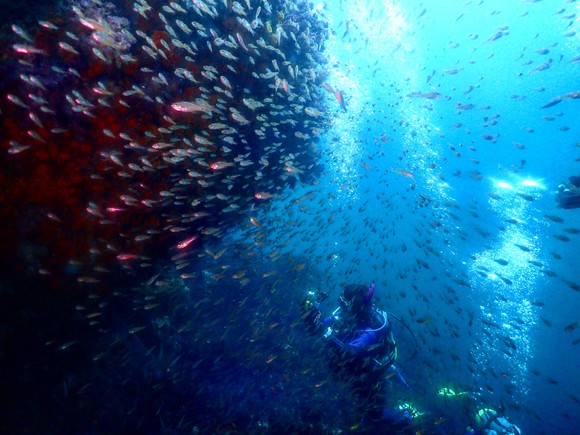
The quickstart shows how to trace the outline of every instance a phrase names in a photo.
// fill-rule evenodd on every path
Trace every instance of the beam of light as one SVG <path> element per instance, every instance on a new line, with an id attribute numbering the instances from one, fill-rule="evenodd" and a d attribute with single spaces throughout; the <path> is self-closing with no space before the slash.
<path id="1" fill-rule="evenodd" d="M 497 187 L 503 189 L 513 189 L 513 187 L 511 184 L 501 181 L 500 181 L 496 183 L 496 185 Z"/>
<path id="2" fill-rule="evenodd" d="M 490 199 L 490 206 L 503 222 L 512 222 L 500 233 L 495 245 L 487 247 L 475 255 L 470 265 L 470 284 L 478 292 L 477 300 L 486 302 L 480 308 L 483 334 L 478 338 L 485 344 L 474 348 L 473 354 L 477 363 L 490 369 L 497 373 L 509 373 L 509 379 L 503 379 L 503 382 L 510 382 L 518 397 L 524 397 L 530 392 L 530 381 L 528 375 L 528 365 L 533 356 L 533 344 L 530 338 L 531 333 L 538 320 L 538 315 L 533 310 L 532 301 L 541 276 L 541 270 L 532 263 L 541 260 L 542 248 L 537 233 L 539 222 L 532 217 L 535 212 L 533 203 L 519 195 L 524 194 L 537 194 L 542 188 L 541 182 L 531 179 L 500 181 L 490 179 L 494 186 L 495 199 Z M 499 350 L 490 353 L 491 348 Z"/>

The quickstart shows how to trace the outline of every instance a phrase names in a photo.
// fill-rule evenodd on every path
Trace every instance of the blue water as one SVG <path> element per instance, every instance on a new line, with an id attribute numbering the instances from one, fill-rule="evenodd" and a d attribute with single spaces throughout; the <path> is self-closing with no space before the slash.
<path id="1" fill-rule="evenodd" d="M 576 235 L 566 242 L 552 237 L 580 224 L 578 211 L 557 209 L 554 195 L 557 185 L 578 172 L 579 109 L 576 100 L 567 100 L 550 108 L 540 108 L 554 97 L 578 90 L 578 62 L 569 62 L 578 54 L 578 34 L 564 36 L 578 30 L 578 5 L 573 2 L 446 2 L 439 7 L 425 2 L 345 1 L 326 4 L 322 11 L 330 17 L 335 34 L 327 46 L 333 67 L 331 83 L 345 93 L 348 112 L 343 114 L 336 103 L 336 120 L 323 145 L 327 170 L 314 195 L 294 206 L 286 202 L 272 206 L 276 212 L 264 215 L 266 226 L 286 220 L 293 230 L 288 237 L 276 232 L 276 242 L 287 242 L 287 251 L 305 250 L 324 277 L 318 285 L 332 294 L 343 282 L 376 282 L 380 300 L 391 310 L 409 319 L 421 343 L 419 356 L 405 368 L 423 406 L 429 408 L 429 393 L 448 383 L 475 394 L 479 403 L 506 407 L 506 414 L 527 433 L 573 433 L 580 429 L 577 398 L 580 351 L 572 342 L 578 336 L 563 329 L 578 319 L 579 296 L 564 280 L 579 282 L 576 256 L 580 246 Z M 438 99 L 410 98 L 412 92 L 440 92 Z M 505 336 L 513 339 L 514 351 L 506 354 Z M 565 223 L 555 223 L 543 215 L 559 215 Z M 487 41 L 503 25 L 503 37 Z M 407 178 L 392 169 L 409 171 L 415 176 Z M 549 69 L 534 70 L 551 59 Z M 549 46 L 547 55 L 535 52 Z M 484 126 L 495 118 L 497 124 Z"/>
<path id="2" fill-rule="evenodd" d="M 390 309 L 405 316 L 412 309 L 414 321 L 428 315 L 431 321 L 413 326 L 422 344 L 419 357 L 407 368 L 411 382 L 435 388 L 448 382 L 478 395 L 478 400 L 491 406 L 507 406 L 507 414 L 527 433 L 573 433 L 579 428 L 577 394 L 580 351 L 564 328 L 578 318 L 578 295 L 563 280 L 578 281 L 578 237 L 565 242 L 553 237 L 567 227 L 579 227 L 578 211 L 557 209 L 554 194 L 557 185 L 578 172 L 579 109 L 574 99 L 541 110 L 550 99 L 578 89 L 578 62 L 570 62 L 578 52 L 578 35 L 563 36 L 578 29 L 576 3 L 535 2 L 447 2 L 439 8 L 425 3 L 376 1 L 326 5 L 325 12 L 332 20 L 335 36 L 327 48 L 336 62 L 333 84 L 345 91 L 348 113 L 336 109 L 337 118 L 323 149 L 328 170 L 306 210 L 289 217 L 300 221 L 300 230 L 288 240 L 288 249 L 304 249 L 324 273 L 323 289 L 332 291 L 345 281 L 376 281 L 379 295 Z M 440 92 L 438 99 L 410 98 L 411 92 Z M 515 352 L 505 355 L 505 336 L 513 338 Z M 502 25 L 507 33 L 497 40 L 486 42 Z M 428 388 L 424 388 L 418 400 L 428 408 Z M 553 223 L 545 215 L 559 215 L 565 223 Z M 404 177 L 392 169 L 411 171 L 415 177 Z M 549 69 L 533 71 L 551 58 Z M 496 326 L 490 329 L 481 320 L 490 319 Z M 547 55 L 535 51 L 550 46 Z M 496 137 L 493 142 L 484 138 L 485 133 Z M 498 123 L 484 126 L 494 116 Z M 350 30 L 344 37 L 347 19 Z M 542 262 L 540 268 L 529 261 Z"/>
<path id="3" fill-rule="evenodd" d="M 410 401 L 422 414 L 414 422 L 419 433 L 462 434 L 480 405 L 498 409 L 527 434 L 580 434 L 580 397 L 579 294 L 580 211 L 557 208 L 556 187 L 579 173 L 580 101 L 569 98 L 542 110 L 550 100 L 579 90 L 580 7 L 577 1 L 445 1 L 331 0 L 317 4 L 318 12 L 329 24 L 331 35 L 325 45 L 327 84 L 344 95 L 346 112 L 331 92 L 323 92 L 330 120 L 310 151 L 321 158 L 323 173 L 297 173 L 283 193 L 262 179 L 256 186 L 276 196 L 258 203 L 251 197 L 238 203 L 251 208 L 210 221 L 220 227 L 216 237 L 201 237 L 170 261 L 161 254 L 148 264 L 127 261 L 123 271 L 77 287 L 56 289 L 53 305 L 41 277 L 22 279 L 22 294 L 7 284 L 1 295 L 17 302 L 3 306 L 7 317 L 0 352 L 16 375 L 3 378 L 7 397 L 0 428 L 57 433 L 345 433 L 358 421 L 349 389 L 330 374 L 321 342 L 306 334 L 298 305 L 308 288 L 330 293 L 323 310 L 333 310 L 343 284 L 376 284 L 375 304 L 389 311 L 400 354 L 397 364 L 412 388 L 389 381 L 388 407 Z M 180 210 L 200 210 L 184 207 L 166 215 L 169 205 L 155 219 L 126 222 L 130 235 L 116 240 L 114 231 L 91 241 L 115 258 L 117 242 L 145 234 L 151 224 L 168 232 Z M 173 179 L 145 177 L 153 189 L 170 189 L 182 172 Z M 118 178 L 105 179 L 103 192 L 126 193 Z M 201 230 L 191 223 L 185 232 L 163 239 L 184 241 Z M 36 244 L 22 242 L 17 259 L 29 253 L 33 266 Z M 64 272 L 76 284 L 81 262 L 70 262 Z M 436 392 L 446 386 L 462 394 L 457 398 L 441 398 Z M 172 88 L 167 101 L 183 98 Z M 32 218 L 24 216 L 21 225 L 34 227 Z M 206 210 L 216 210 L 212 191 Z M 271 162 L 271 168 L 287 169 L 282 162 Z M 182 191 L 203 196 L 202 188 Z"/>

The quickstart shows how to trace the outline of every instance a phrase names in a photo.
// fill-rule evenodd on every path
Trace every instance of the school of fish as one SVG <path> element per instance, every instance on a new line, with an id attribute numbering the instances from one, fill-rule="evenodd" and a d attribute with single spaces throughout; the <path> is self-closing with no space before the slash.
<path id="1" fill-rule="evenodd" d="M 97 283 L 112 270 L 150 267 L 152 252 L 162 246 L 171 246 L 182 254 L 177 266 L 187 263 L 187 250 L 196 239 L 218 237 L 228 226 L 299 178 L 307 182 L 322 170 L 317 162 L 316 143 L 328 117 L 321 94 L 326 73 L 323 49 L 328 27 L 306 2 L 216 1 L 148 2 L 144 0 L 115 5 L 98 1 L 73 2 L 68 14 L 53 21 L 41 21 L 32 31 L 13 24 L 15 42 L 12 47 L 13 66 L 2 107 L 10 165 L 19 165 L 24 171 L 12 174 L 12 183 L 22 186 L 7 192 L 6 199 L 15 209 L 4 212 L 13 222 L 36 206 L 36 231 L 42 231 L 45 244 L 50 245 L 51 255 L 32 255 L 35 269 L 45 275 L 59 274 L 67 264 L 76 270 L 80 282 Z M 24 234 L 34 244 L 36 235 Z"/>

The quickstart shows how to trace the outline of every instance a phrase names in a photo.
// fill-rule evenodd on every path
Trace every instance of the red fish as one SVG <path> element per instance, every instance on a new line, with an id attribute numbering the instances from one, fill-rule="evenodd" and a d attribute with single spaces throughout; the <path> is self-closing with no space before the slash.
<path id="1" fill-rule="evenodd" d="M 184 249 L 186 248 L 198 238 L 197 236 L 193 236 L 193 237 L 187 239 L 181 242 L 176 246 L 178 250 L 179 249 Z"/>
<path id="2" fill-rule="evenodd" d="M 321 84 L 322 88 L 331 93 L 335 94 L 336 92 L 328 83 L 324 82 Z"/>
<path id="3" fill-rule="evenodd" d="M 282 87 L 285 92 L 289 95 L 291 95 L 287 81 L 284 79 L 282 79 L 281 82 Z"/>
<path id="4" fill-rule="evenodd" d="M 339 90 L 338 89 L 335 93 L 335 96 L 340 105 L 342 109 L 346 112 L 347 110 L 343 95 L 341 91 Z"/>

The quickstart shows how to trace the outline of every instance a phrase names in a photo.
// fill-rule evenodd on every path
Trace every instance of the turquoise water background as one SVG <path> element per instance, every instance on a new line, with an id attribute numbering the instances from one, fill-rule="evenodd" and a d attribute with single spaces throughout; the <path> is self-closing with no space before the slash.
<path id="1" fill-rule="evenodd" d="M 528 433 L 569 433 L 579 427 L 577 395 L 580 385 L 577 370 L 580 359 L 575 333 L 564 332 L 566 326 L 578 320 L 578 294 L 567 283 L 580 280 L 577 258 L 580 241 L 571 233 L 567 242 L 553 236 L 580 225 L 579 211 L 558 209 L 554 198 L 557 185 L 578 172 L 579 109 L 577 100 L 565 100 L 551 108 L 540 108 L 552 99 L 578 89 L 578 4 L 573 2 L 482 2 L 344 1 L 321 5 L 321 13 L 328 15 L 335 33 L 327 47 L 333 65 L 331 85 L 343 91 L 348 109 L 345 114 L 336 103 L 336 121 L 321 145 L 327 170 L 316 189 L 295 190 L 294 199 L 312 190 L 311 196 L 295 205 L 279 204 L 261 218 L 266 226 L 291 229 L 277 232 L 274 239 L 295 253 L 304 250 L 325 276 L 319 286 L 333 294 L 342 282 L 377 282 L 377 294 L 389 309 L 414 320 L 422 351 L 407 370 L 412 384 L 418 385 L 422 402 L 429 402 L 428 391 L 446 383 L 468 389 L 480 402 L 494 407 L 507 406 L 506 414 Z M 433 99 L 410 97 L 412 92 L 438 92 L 441 97 Z M 555 222 L 544 215 L 559 216 L 564 222 Z M 490 40 L 499 31 L 504 33 L 499 39 Z M 402 175 L 400 170 L 409 171 L 413 177 Z M 484 125 L 495 118 L 496 125 Z"/>

